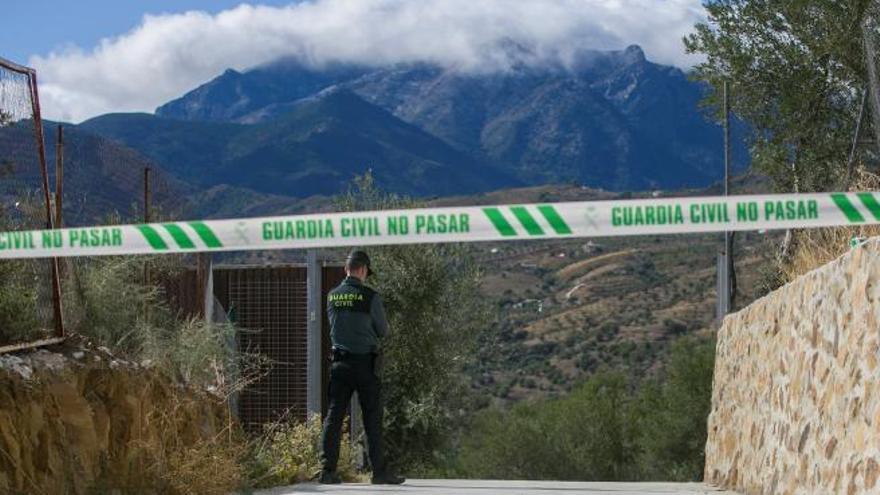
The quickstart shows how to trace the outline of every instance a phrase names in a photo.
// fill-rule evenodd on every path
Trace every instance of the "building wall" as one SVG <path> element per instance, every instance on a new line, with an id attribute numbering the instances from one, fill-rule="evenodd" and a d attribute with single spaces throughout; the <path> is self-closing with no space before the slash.
<path id="1" fill-rule="evenodd" d="M 874 241 L 802 277 L 727 318 L 719 332 L 704 479 L 711 484 L 752 494 L 829 494 L 880 493 L 880 368 L 880 242 Z"/>

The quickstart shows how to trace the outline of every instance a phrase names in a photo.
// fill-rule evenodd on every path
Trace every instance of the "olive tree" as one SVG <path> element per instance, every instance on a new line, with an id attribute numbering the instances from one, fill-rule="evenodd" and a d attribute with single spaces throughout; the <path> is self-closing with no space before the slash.
<path id="1" fill-rule="evenodd" d="M 694 69 L 694 76 L 711 84 L 715 90 L 708 98 L 707 104 L 718 108 L 722 83 L 727 80 L 731 86 L 731 105 L 734 112 L 753 127 L 752 152 L 754 166 L 770 176 L 778 190 L 807 192 L 828 189 L 839 185 L 845 173 L 848 154 L 861 101 L 860 93 L 867 87 L 862 42 L 862 25 L 867 15 L 873 15 L 869 0 L 707 0 L 704 4 L 708 14 L 707 21 L 697 25 L 694 33 L 684 39 L 687 51 L 705 57 Z"/>
<path id="2" fill-rule="evenodd" d="M 381 292 L 388 314 L 392 334 L 384 346 L 382 378 L 385 407 L 385 438 L 390 462 L 405 470 L 413 471 L 429 467 L 443 451 L 452 436 L 468 388 L 463 372 L 464 365 L 475 358 L 476 336 L 488 326 L 488 310 L 478 286 L 480 272 L 463 246 L 445 244 L 380 247 L 369 249 L 377 274 L 369 281 Z M 349 211 L 377 210 L 418 206 L 417 201 L 381 192 L 369 173 L 356 179 L 349 192 L 339 198 L 340 208 Z"/>

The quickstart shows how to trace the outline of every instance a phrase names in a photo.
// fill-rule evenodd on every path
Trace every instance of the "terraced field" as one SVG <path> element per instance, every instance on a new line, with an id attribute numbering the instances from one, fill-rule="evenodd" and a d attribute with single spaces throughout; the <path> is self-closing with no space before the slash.
<path id="1" fill-rule="evenodd" d="M 478 245 L 484 269 L 483 290 L 498 306 L 497 336 L 482 342 L 480 365 L 474 371 L 475 385 L 496 400 L 509 401 L 564 392 L 579 381 L 602 369 L 624 370 L 636 378 L 655 372 L 666 346 L 678 336 L 712 331 L 715 319 L 716 291 L 716 257 L 722 243 L 720 234 L 583 240 L 550 243 Z M 739 233 L 735 249 L 738 290 L 737 307 L 741 307 L 763 294 L 778 234 Z"/>

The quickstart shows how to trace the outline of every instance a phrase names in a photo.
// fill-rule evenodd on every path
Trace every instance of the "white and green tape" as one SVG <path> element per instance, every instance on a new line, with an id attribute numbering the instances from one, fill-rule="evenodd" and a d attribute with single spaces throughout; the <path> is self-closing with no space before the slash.
<path id="1" fill-rule="evenodd" d="M 72 228 L 55 230 L 0 232 L 0 259 L 177 253 L 217 251 L 262 250 L 454 242 L 466 242 L 620 236 L 847 226 L 880 223 L 880 197 L 876 192 L 714 197 L 694 197 L 414 209 L 223 220 L 189 221 L 151 224 Z"/>

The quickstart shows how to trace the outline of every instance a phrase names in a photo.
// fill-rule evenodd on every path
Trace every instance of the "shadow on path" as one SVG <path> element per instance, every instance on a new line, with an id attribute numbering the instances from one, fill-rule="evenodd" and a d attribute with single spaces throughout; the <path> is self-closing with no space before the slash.
<path id="1" fill-rule="evenodd" d="M 575 482 L 479 480 L 412 480 L 401 486 L 375 486 L 363 484 L 328 485 L 304 484 L 255 492 L 255 495 L 288 495 L 316 493 L 330 495 L 345 495 L 349 494 L 368 495 L 394 494 L 431 495 L 451 494 L 458 495 L 538 495 L 561 494 L 606 495 L 710 495 L 735 495 L 734 492 L 728 492 L 697 483 L 635 483 L 591 482 L 581 483 Z"/>

